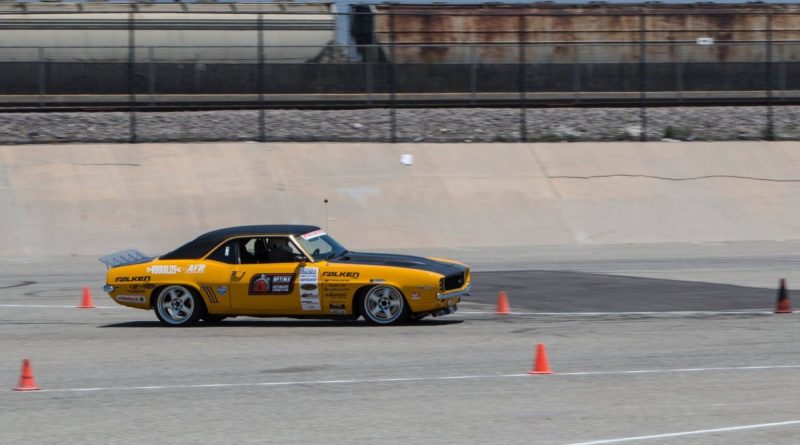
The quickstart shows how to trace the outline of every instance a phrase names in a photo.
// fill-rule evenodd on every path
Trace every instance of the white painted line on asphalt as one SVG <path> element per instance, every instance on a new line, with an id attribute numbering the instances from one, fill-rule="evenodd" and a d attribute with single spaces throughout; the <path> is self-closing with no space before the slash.
<path id="1" fill-rule="evenodd" d="M 60 305 L 33 305 L 11 304 L 0 304 L 0 308 L 78 308 L 78 306 Z M 115 306 L 111 307 L 107 306 L 95 306 L 95 308 L 100 309 L 118 309 L 123 307 L 121 306 Z"/>
<path id="2" fill-rule="evenodd" d="M 698 372 L 725 371 L 767 370 L 780 369 L 791 369 L 800 368 L 800 365 L 767 365 L 763 366 L 724 367 L 689 368 L 667 369 L 637 370 L 607 371 L 574 372 L 557 374 L 557 375 L 568 376 L 599 375 L 613 375 L 636 374 L 663 373 L 675 373 Z"/>
<path id="3" fill-rule="evenodd" d="M 390 383 L 424 381 L 465 380 L 515 378 L 520 377 L 537 378 L 527 373 L 520 374 L 466 375 L 427 377 L 406 377 L 361 379 L 318 380 L 271 382 L 220 383 L 176 385 L 113 387 L 97 387 L 77 388 L 45 389 L 31 392 L 43 393 L 52 392 L 90 392 L 180 389 L 223 388 L 248 387 L 266 387 L 312 385 L 349 384 L 380 383 Z M 548 378 L 564 376 L 619 375 L 694 372 L 730 371 L 793 369 L 800 368 L 800 365 L 775 365 L 731 367 L 686 368 L 672 369 L 634 370 L 608 371 L 572 372 L 550 374 Z"/>
<path id="4" fill-rule="evenodd" d="M 800 424 L 800 420 L 787 421 L 761 424 L 759 424 L 700 430 L 672 433 L 644 436 L 640 436 L 584 442 L 567 444 L 570 445 L 594 445 L 618 443 L 632 441 L 667 438 L 676 437 L 726 432 L 765 428 L 778 427 L 782 426 Z"/>
<path id="5" fill-rule="evenodd" d="M 727 315 L 756 314 L 765 315 L 774 313 L 773 311 L 765 309 L 745 309 L 747 310 L 709 311 L 653 311 L 613 312 L 518 312 L 514 311 L 509 314 L 498 314 L 493 311 L 459 311 L 455 314 L 482 315 L 494 315 L 501 317 L 508 315 L 529 315 L 552 316 L 598 316 L 621 315 L 684 315 L 688 316 L 697 315 Z"/>

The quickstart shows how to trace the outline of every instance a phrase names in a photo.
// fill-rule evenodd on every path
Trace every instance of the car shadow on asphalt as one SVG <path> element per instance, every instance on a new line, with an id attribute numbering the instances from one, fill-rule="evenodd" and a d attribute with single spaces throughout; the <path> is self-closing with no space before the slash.
<path id="1" fill-rule="evenodd" d="M 362 321 L 308 320 L 261 320 L 255 319 L 240 320 L 232 319 L 214 323 L 201 322 L 184 328 L 203 328 L 207 329 L 241 327 L 273 327 L 277 328 L 306 327 L 318 328 L 325 327 L 332 327 L 381 328 Z M 406 328 L 444 326 L 463 323 L 464 320 L 456 319 L 448 320 L 424 319 L 418 321 L 408 322 L 396 325 Z M 167 326 L 155 321 L 135 321 L 102 325 L 98 328 L 159 328 L 172 329 Z"/>
<path id="2" fill-rule="evenodd" d="M 713 283 L 623 276 L 584 272 L 528 270 L 523 271 L 476 272 L 472 274 L 473 287 L 470 296 L 462 298 L 464 302 L 493 305 L 497 302 L 499 290 L 505 291 L 512 310 L 517 311 L 548 312 L 620 312 L 719 311 L 768 309 L 775 303 L 776 289 L 759 288 Z"/>

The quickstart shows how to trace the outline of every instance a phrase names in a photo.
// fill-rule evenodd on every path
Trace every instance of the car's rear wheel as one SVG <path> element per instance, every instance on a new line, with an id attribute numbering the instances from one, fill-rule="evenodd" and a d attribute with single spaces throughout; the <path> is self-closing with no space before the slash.
<path id="1" fill-rule="evenodd" d="M 197 294 L 190 289 L 186 287 L 178 285 L 172 285 L 164 288 L 158 295 L 154 307 L 158 319 L 164 324 L 170 326 L 187 326 L 196 323 L 202 314 L 204 307 L 202 302 Z"/>
<path id="2" fill-rule="evenodd" d="M 399 290 L 391 286 L 383 285 L 370 288 L 360 300 L 361 306 L 361 313 L 368 323 L 379 325 L 386 325 L 400 322 L 405 320 L 409 315 L 409 309 L 403 296 Z"/>

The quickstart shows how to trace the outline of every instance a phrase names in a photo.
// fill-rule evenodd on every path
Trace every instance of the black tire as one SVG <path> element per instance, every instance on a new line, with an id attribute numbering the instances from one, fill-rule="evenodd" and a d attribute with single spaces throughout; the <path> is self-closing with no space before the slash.
<path id="1" fill-rule="evenodd" d="M 399 289 L 386 285 L 381 285 L 370 288 L 359 300 L 359 305 L 360 313 L 368 323 L 375 325 L 390 325 L 404 322 L 409 317 L 410 311 L 408 305 L 403 295 Z"/>
<path id="2" fill-rule="evenodd" d="M 203 302 L 198 293 L 192 289 L 181 285 L 170 285 L 162 289 L 157 296 L 153 306 L 157 317 L 162 324 L 172 327 L 178 327 L 189 326 L 195 324 L 201 316 L 205 315 L 205 307 Z"/>

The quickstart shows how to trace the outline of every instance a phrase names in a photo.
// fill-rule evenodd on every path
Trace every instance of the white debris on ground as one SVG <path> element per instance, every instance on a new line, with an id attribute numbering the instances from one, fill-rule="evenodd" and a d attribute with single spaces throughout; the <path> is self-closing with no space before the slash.
<path id="1" fill-rule="evenodd" d="M 407 142 L 517 142 L 521 137 L 521 109 L 464 108 L 448 109 L 396 109 L 396 140 Z M 361 109 L 357 110 L 265 110 L 265 140 L 272 141 L 389 141 L 391 137 L 390 109 Z M 767 136 L 766 107 L 743 107 L 687 107 L 647 108 L 647 140 L 762 140 Z M 0 143 L 99 142 L 124 142 L 129 140 L 130 124 L 129 114 L 125 112 L 69 113 L 30 113 L 0 113 Z M 525 110 L 526 140 L 534 142 L 639 140 L 643 128 L 639 108 L 530 108 Z M 138 141 L 231 141 L 259 139 L 258 110 L 220 110 L 181 112 L 136 112 L 135 126 Z M 774 111 L 774 134 L 777 139 L 800 140 L 800 106 L 775 106 Z"/>

